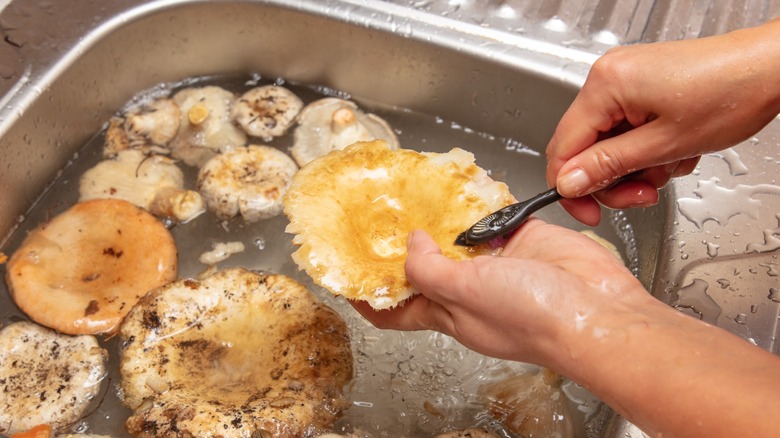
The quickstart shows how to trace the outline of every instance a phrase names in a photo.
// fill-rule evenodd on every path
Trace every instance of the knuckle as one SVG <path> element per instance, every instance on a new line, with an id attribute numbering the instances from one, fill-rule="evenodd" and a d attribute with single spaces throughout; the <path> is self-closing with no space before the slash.
<path id="1" fill-rule="evenodd" d="M 596 170 L 599 181 L 594 181 L 597 188 L 602 188 L 608 186 L 617 179 L 630 172 L 624 165 L 625 160 L 617 151 L 611 150 L 602 150 L 594 151 L 592 162 L 592 168 Z"/>

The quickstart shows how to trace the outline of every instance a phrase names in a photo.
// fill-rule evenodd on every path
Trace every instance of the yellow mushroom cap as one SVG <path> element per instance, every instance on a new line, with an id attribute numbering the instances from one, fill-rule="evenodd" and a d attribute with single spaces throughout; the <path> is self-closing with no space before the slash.
<path id="1" fill-rule="evenodd" d="M 391 150 L 384 141 L 357 142 L 341 151 L 334 151 L 307 164 L 295 175 L 283 201 L 285 213 L 290 221 L 286 231 L 295 235 L 293 243 L 300 247 L 292 256 L 297 265 L 308 273 L 316 283 L 336 294 L 351 299 L 368 301 L 375 309 L 391 308 L 415 293 L 405 276 L 406 243 L 409 232 L 415 229 L 422 229 L 431 234 L 447 257 L 461 261 L 484 253 L 488 250 L 455 246 L 454 241 L 458 234 L 486 215 L 515 201 L 506 185 L 492 180 L 484 169 L 477 166 L 471 153 L 456 148 L 447 153 L 422 153 L 405 149 Z"/>

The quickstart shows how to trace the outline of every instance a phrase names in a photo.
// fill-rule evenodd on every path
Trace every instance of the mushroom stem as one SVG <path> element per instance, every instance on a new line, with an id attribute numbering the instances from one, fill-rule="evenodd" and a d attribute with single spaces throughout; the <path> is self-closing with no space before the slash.
<path id="1" fill-rule="evenodd" d="M 349 127 L 354 126 L 357 122 L 357 117 L 355 113 L 349 108 L 340 108 L 332 113 L 332 117 L 331 124 L 331 128 L 334 133 L 338 134 L 342 132 Z"/>
<path id="2" fill-rule="evenodd" d="M 189 122 L 194 125 L 199 125 L 207 119 L 209 115 L 209 110 L 203 103 L 199 103 L 194 105 L 189 109 L 187 114 Z"/>
<path id="3" fill-rule="evenodd" d="M 190 190 L 186 190 L 175 187 L 164 187 L 157 191 L 149 207 L 149 211 L 153 214 L 159 216 L 172 218 L 181 223 L 185 223 L 193 219 L 201 214 L 206 210 L 203 199 L 198 192 Z"/>

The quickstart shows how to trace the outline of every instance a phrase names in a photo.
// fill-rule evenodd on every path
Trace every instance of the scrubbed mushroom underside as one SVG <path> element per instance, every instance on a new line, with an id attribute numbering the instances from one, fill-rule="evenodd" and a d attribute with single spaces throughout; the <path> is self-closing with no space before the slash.
<path id="1" fill-rule="evenodd" d="M 384 141 L 358 142 L 341 151 L 335 151 L 306 165 L 296 174 L 284 200 L 284 210 L 291 222 L 286 231 L 296 235 L 293 242 L 301 247 L 293 254 L 294 261 L 312 277 L 315 282 L 334 293 L 350 299 L 367 301 L 376 309 L 393 307 L 414 293 L 404 274 L 407 238 L 410 231 L 421 228 L 431 234 L 448 257 L 459 260 L 473 257 L 482 251 L 455 246 L 454 241 L 458 234 L 486 215 L 515 201 L 504 184 L 493 181 L 484 170 L 475 165 L 473 154 L 457 148 L 443 154 L 418 152 L 404 149 L 390 150 Z"/>

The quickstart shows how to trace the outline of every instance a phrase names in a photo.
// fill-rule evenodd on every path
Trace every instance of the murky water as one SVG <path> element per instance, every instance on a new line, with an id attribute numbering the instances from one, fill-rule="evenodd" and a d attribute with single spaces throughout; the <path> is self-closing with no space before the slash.
<path id="1" fill-rule="evenodd" d="M 290 257 L 293 248 L 290 236 L 283 232 L 288 220 L 281 216 L 248 225 L 240 220 L 222 221 L 211 214 L 205 214 L 188 223 L 172 226 L 171 230 L 179 249 L 179 277 L 195 276 L 208 267 L 199 261 L 199 256 L 221 242 L 243 242 L 245 250 L 219 263 L 218 268 L 239 266 L 254 270 L 284 274 L 298 280 L 345 318 L 350 329 L 356 374 L 350 389 L 352 405 L 337 424 L 337 432 L 360 431 L 361 435 L 380 437 L 426 437 L 443 431 L 475 426 L 491 427 L 506 435 L 487 414 L 476 394 L 485 383 L 528 369 L 528 365 L 497 360 L 469 351 L 447 336 L 431 332 L 408 333 L 375 329 L 361 317 L 342 299 L 334 297 L 317 286 L 295 266 Z M 545 189 L 543 155 L 524 146 L 515 139 L 499 138 L 433 116 L 387 107 L 353 97 L 363 109 L 379 114 L 395 129 L 403 147 L 425 151 L 444 152 L 456 146 L 473 152 L 479 165 L 489 170 L 494 178 L 506 182 L 518 200 L 530 197 Z M 75 156 L 71 164 L 60 172 L 56 181 L 25 218 L 2 250 L 9 256 L 31 229 L 66 209 L 77 201 L 79 176 L 100 160 L 104 138 L 101 131 Z M 126 435 L 123 425 L 130 411 L 122 405 L 118 394 L 117 347 L 115 339 L 100 339 L 111 357 L 102 395 L 76 429 L 117 437 Z M 217 84 L 234 91 L 269 82 L 256 76 L 249 78 L 205 79 L 164 86 L 138 94 L 128 105 L 138 104 L 154 96 L 164 95 L 186 85 Z M 621 249 L 626 260 L 637 260 L 632 248 L 633 236 L 631 226 L 623 215 L 617 215 L 597 229 L 598 234 L 615 243 Z M 565 385 L 578 395 L 571 401 L 579 435 L 584 436 L 585 423 L 599 406 L 599 402 L 575 385 Z M 0 292 L 0 323 L 5 324 L 25 318 L 10 299 L 6 286 L 2 283 Z M 351 97 L 330 89 L 286 84 L 307 103 L 324 96 Z M 582 228 L 556 204 L 537 213 L 545 220 L 576 229 Z M 266 143 L 286 152 L 292 144 L 292 136 L 288 135 Z M 195 169 L 185 169 L 188 187 L 194 187 Z"/>

